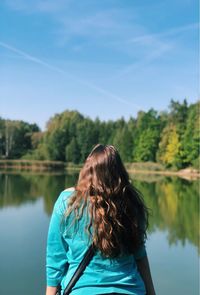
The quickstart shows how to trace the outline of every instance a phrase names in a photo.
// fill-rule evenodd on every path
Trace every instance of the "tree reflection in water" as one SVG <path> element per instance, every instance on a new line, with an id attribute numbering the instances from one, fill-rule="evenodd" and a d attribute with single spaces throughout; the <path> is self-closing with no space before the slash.
<path id="1" fill-rule="evenodd" d="M 188 241 L 197 247 L 198 247 L 199 235 L 198 216 L 199 212 L 199 188 L 197 180 L 190 181 L 174 177 L 150 177 L 146 176 L 146 179 L 139 176 L 137 180 L 137 175 L 132 175 L 131 179 L 134 185 L 142 192 L 145 201 L 150 210 L 150 219 L 149 232 L 151 233 L 157 230 L 166 231 L 168 232 L 168 241 L 170 245 L 178 242 L 179 240 L 184 245 Z M 0 208 L 15 206 L 16 207 L 28 202 L 34 202 L 39 198 L 43 198 L 44 202 L 44 209 L 46 214 L 50 215 L 52 211 L 55 201 L 62 190 L 66 188 L 74 185 L 78 177 L 78 172 L 75 173 L 65 174 L 34 174 L 30 173 L 12 174 L 0 174 Z"/>

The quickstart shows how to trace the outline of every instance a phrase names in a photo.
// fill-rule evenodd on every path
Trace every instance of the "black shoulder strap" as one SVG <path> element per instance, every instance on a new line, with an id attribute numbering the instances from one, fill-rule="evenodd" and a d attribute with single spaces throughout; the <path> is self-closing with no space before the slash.
<path id="1" fill-rule="evenodd" d="M 94 255 L 94 246 L 92 243 L 87 250 L 82 260 L 77 268 L 75 272 L 65 289 L 63 295 L 67 295 L 70 294 L 71 291 L 74 286 L 84 271 L 86 267 L 89 263 Z"/>

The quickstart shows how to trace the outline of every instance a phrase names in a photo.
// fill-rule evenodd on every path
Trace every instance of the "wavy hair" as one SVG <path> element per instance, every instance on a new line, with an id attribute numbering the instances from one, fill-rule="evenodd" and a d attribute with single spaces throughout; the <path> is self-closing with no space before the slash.
<path id="1" fill-rule="evenodd" d="M 68 217 L 73 211 L 75 216 L 74 220 L 78 222 L 86 211 L 89 216 L 89 221 L 86 227 L 91 236 L 96 249 L 100 250 L 103 256 L 108 257 L 117 257 L 124 253 L 134 253 L 144 242 L 146 238 L 146 231 L 148 224 L 148 210 L 143 201 L 141 194 L 129 181 L 129 176 L 123 164 L 119 154 L 115 147 L 111 145 L 105 145 L 98 144 L 93 149 L 87 158 L 80 172 L 78 181 L 75 187 L 75 191 L 70 200 L 66 214 Z"/>

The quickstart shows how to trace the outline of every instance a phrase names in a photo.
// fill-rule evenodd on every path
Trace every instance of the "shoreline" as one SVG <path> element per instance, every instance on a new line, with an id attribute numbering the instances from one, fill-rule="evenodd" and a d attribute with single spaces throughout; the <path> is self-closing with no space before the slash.
<path id="1" fill-rule="evenodd" d="M 130 173 L 137 174 L 149 175 L 147 174 L 152 175 L 169 176 L 177 176 L 184 179 L 189 180 L 196 179 L 200 178 L 200 173 L 198 172 L 185 172 L 181 170 L 182 171 L 171 171 L 167 170 L 163 171 L 159 171 L 141 170 L 126 170 Z"/>
<path id="2" fill-rule="evenodd" d="M 79 171 L 83 165 L 78 164 L 66 163 L 61 161 L 57 161 L 25 160 L 0 160 L 0 172 L 26 172 L 53 173 L 57 174 L 69 172 L 74 171 Z M 200 178 L 200 171 L 191 167 L 190 167 L 176 171 L 166 170 L 151 169 L 152 166 L 157 166 L 158 168 L 160 164 L 156 163 L 151 163 L 146 162 L 142 163 L 125 163 L 125 166 L 129 174 L 145 174 L 169 176 L 176 176 L 187 179 L 196 179 Z M 137 167 L 142 167 L 137 169 L 133 167 L 134 165 Z M 147 167 L 148 169 L 144 169 Z"/>

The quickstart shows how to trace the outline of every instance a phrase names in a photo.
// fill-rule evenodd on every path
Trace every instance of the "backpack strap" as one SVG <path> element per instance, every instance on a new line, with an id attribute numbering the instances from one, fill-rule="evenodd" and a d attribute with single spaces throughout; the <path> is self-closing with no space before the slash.
<path id="1" fill-rule="evenodd" d="M 74 286 L 83 273 L 85 269 L 90 262 L 92 258 L 94 255 L 95 251 L 93 243 L 92 243 L 87 250 L 82 260 L 76 270 L 74 274 L 70 280 L 63 293 L 63 295 L 67 295 L 70 294 L 71 291 Z"/>

